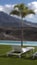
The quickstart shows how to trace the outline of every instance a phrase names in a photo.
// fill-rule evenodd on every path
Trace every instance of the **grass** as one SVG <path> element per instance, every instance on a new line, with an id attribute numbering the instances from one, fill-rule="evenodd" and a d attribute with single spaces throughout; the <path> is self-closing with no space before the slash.
<path id="1" fill-rule="evenodd" d="M 26 58 L 25 55 L 22 55 L 22 58 L 19 58 L 15 56 L 7 57 L 8 56 L 4 56 L 2 55 L 7 53 L 5 52 L 9 52 L 7 51 L 11 50 L 11 46 L 4 45 L 0 45 L 0 56 L 1 54 L 0 59 L 0 65 L 37 65 L 37 59 L 33 60 L 27 56 Z M 35 51 L 37 51 L 37 47 L 35 47 Z M 29 53 L 29 52 L 28 51 L 28 53 Z"/>

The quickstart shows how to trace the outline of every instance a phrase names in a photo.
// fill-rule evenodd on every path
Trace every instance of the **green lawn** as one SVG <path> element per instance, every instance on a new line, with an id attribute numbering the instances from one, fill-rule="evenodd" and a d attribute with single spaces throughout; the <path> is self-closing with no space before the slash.
<path id="1" fill-rule="evenodd" d="M 19 58 L 15 56 L 7 57 L 8 56 L 4 56 L 2 55 L 7 53 L 5 52 L 9 52 L 7 51 L 11 50 L 11 46 L 6 46 L 8 45 L 4 46 L 6 45 L 0 45 L 0 65 L 37 65 L 37 59 L 33 60 L 30 58 L 29 59 L 30 55 L 30 53 L 28 58 L 28 55 L 26 58 L 25 55 L 22 55 L 22 58 Z M 35 47 L 35 51 L 37 51 L 37 47 Z M 27 52 L 29 53 L 31 52 Z"/>

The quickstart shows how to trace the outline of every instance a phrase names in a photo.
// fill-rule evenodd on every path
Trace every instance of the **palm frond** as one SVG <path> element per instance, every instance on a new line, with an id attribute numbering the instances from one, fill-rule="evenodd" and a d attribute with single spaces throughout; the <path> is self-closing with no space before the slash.
<path id="1" fill-rule="evenodd" d="M 22 3 L 20 4 L 18 4 L 14 6 L 14 9 L 11 13 L 9 14 L 12 14 L 20 16 L 20 13 L 22 18 L 29 14 L 35 14 L 35 12 L 27 7 L 27 6 Z M 18 8 L 18 11 L 16 10 L 15 9 L 16 8 Z"/>
<path id="2" fill-rule="evenodd" d="M 36 13 L 32 10 L 28 10 L 28 14 L 34 14 Z"/>
<path id="3" fill-rule="evenodd" d="M 9 14 L 18 15 L 19 16 L 20 15 L 19 11 L 15 10 L 14 10 Z"/>

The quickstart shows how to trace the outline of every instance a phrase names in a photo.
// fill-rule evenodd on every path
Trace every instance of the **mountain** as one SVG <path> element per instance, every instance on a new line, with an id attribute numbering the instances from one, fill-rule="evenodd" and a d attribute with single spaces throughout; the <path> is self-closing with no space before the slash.
<path id="1" fill-rule="evenodd" d="M 5 13 L 0 11 L 0 27 L 21 27 L 22 25 L 21 19 L 11 16 Z M 29 22 L 25 20 L 23 22 L 23 27 L 37 27 L 37 24 L 35 23 Z"/>
<path id="2" fill-rule="evenodd" d="M 23 20 L 23 22 L 22 22 L 22 20 L 20 18 L 16 17 L 14 17 L 3 12 L 0 12 L 0 40 L 17 40 L 15 41 L 20 40 L 21 40 L 21 35 L 22 37 L 21 33 L 22 29 L 18 27 L 21 27 L 22 25 L 22 23 L 23 23 L 23 28 L 24 26 L 23 31 L 23 40 L 34 41 L 34 40 L 37 41 L 37 23 L 33 23 L 29 21 Z M 14 27 L 16 28 L 13 28 Z M 18 30 L 18 28 L 19 28 L 19 29 Z"/>

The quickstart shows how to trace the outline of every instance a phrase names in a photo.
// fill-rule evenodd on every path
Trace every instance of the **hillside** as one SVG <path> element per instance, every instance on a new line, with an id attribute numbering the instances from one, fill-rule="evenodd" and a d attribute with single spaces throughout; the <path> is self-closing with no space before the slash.
<path id="1" fill-rule="evenodd" d="M 21 35 L 22 37 L 21 33 L 22 29 L 23 29 L 23 40 L 27 40 L 31 41 L 29 40 L 36 41 L 37 41 L 37 23 L 33 23 L 25 20 L 23 22 L 23 28 L 22 27 L 21 29 L 22 25 L 21 19 L 11 16 L 3 12 L 0 12 L 0 40 L 21 40 Z"/>
<path id="2" fill-rule="evenodd" d="M 15 27 L 21 27 L 22 25 L 22 23 L 21 19 L 11 16 L 5 13 L 0 11 L 0 27 L 6 27 L 10 28 Z M 23 20 L 23 27 L 37 27 L 37 23 L 33 23 L 25 20 Z"/>
<path id="3" fill-rule="evenodd" d="M 12 29 L 14 28 L 9 29 L 11 28 L 7 29 L 9 28 L 0 28 L 0 40 L 17 40 L 15 41 L 20 40 L 21 40 L 21 35 L 22 37 L 21 33 L 22 29 L 21 28 L 17 29 L 17 28 Z M 26 27 L 24 28 L 23 29 L 23 40 L 32 41 L 37 41 L 37 28 L 31 27 Z"/>

